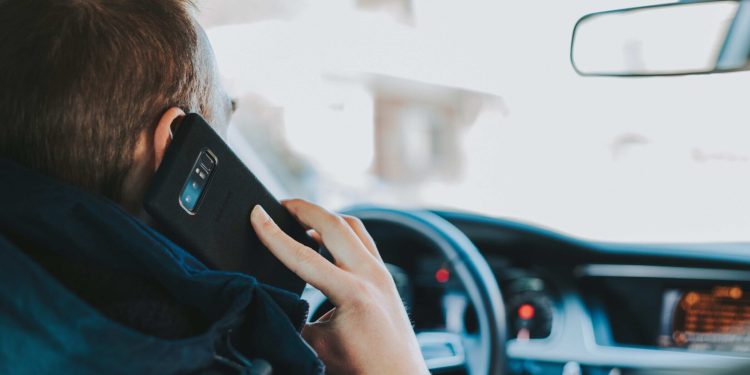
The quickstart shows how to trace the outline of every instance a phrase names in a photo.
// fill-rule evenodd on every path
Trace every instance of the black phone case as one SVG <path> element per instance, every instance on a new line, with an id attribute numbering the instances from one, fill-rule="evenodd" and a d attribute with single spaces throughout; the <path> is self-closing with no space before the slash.
<path id="1" fill-rule="evenodd" d="M 249 216 L 252 208 L 259 203 L 276 222 L 282 230 L 296 240 L 314 249 L 319 247 L 305 230 L 259 181 L 213 129 L 198 114 L 189 114 L 183 120 L 164 156 L 145 198 L 145 209 L 167 232 L 173 240 L 209 266 L 218 270 L 239 272 L 254 276 L 261 282 L 288 290 L 300 295 L 305 285 L 304 281 L 290 271 L 265 248 L 250 225 Z M 216 164 L 193 214 L 184 209 L 179 201 L 180 193 L 200 153 L 207 149 L 217 158 Z"/>

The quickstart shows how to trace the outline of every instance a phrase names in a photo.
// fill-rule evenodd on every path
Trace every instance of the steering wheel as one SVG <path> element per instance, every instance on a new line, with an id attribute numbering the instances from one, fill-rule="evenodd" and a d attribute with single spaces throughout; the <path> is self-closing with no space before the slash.
<path id="1" fill-rule="evenodd" d="M 505 373 L 506 359 L 505 349 L 506 327 L 505 309 L 498 284 L 487 262 L 473 243 L 457 228 L 446 220 L 433 213 L 425 211 L 412 211 L 372 207 L 357 207 L 342 213 L 357 217 L 367 226 L 377 223 L 394 225 L 411 232 L 425 240 L 446 259 L 447 264 L 465 288 L 468 299 L 476 311 L 478 324 L 478 333 L 468 333 L 463 323 L 463 316 L 467 306 L 466 299 L 459 297 L 446 311 L 446 329 L 438 331 L 417 332 L 417 337 L 430 372 L 437 372 L 462 368 L 472 375 L 497 375 Z M 312 308 L 323 303 L 325 298 L 320 292 L 307 290 L 303 296 L 310 302 Z"/>

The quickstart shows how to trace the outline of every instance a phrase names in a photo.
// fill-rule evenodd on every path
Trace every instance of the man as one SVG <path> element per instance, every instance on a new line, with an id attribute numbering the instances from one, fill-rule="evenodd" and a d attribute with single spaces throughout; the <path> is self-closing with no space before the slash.
<path id="1" fill-rule="evenodd" d="M 322 373 L 319 357 L 331 373 L 426 373 L 415 337 L 394 285 L 371 238 L 357 219 L 337 216 L 313 204 L 298 200 L 285 202 L 286 207 L 324 243 L 336 259 L 334 265 L 284 234 L 259 206 L 252 209 L 249 222 L 267 247 L 294 272 L 327 295 L 336 307 L 316 323 L 302 327 L 301 335 L 315 352 L 302 342 L 296 330 L 304 317 L 299 301 L 282 291 L 258 285 L 252 278 L 209 270 L 145 224 L 149 219 L 142 211 L 142 198 L 170 142 L 170 128 L 188 112 L 198 112 L 221 131 L 226 128 L 233 106 L 219 84 L 211 48 L 202 29 L 196 23 L 189 0 L 0 0 L 0 149 L 3 202 L 0 227 L 0 373 L 189 372 L 239 370 L 259 371 L 257 357 L 271 362 L 274 372 Z"/>

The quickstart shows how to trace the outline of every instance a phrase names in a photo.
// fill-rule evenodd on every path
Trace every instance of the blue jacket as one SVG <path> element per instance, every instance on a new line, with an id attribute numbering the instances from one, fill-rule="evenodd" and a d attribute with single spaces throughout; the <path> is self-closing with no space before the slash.
<path id="1" fill-rule="evenodd" d="M 0 159 L 0 345 L 0 374 L 72 373 L 76 374 L 250 373 L 254 359 L 262 359 L 271 364 L 274 374 L 322 374 L 324 369 L 316 354 L 301 338 L 299 333 L 307 314 L 308 305 L 293 294 L 261 284 L 247 275 L 209 270 L 185 251 L 111 202 Z M 203 331 L 187 338 L 169 339 L 151 336 L 109 318 L 68 288 L 29 255 L 29 248 L 44 255 L 56 256 L 74 263 L 79 261 L 101 266 L 103 270 L 114 269 L 137 278 L 154 280 L 176 301 L 196 310 L 208 323 Z"/>

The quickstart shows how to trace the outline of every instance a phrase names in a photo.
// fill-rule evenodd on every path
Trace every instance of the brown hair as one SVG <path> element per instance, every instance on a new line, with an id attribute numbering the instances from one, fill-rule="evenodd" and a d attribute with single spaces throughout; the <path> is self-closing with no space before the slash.
<path id="1" fill-rule="evenodd" d="M 189 0 L 0 0 L 0 157 L 12 159 L 31 168 L 119 201 L 122 197 L 123 182 L 133 164 L 133 152 L 140 132 L 156 123 L 167 107 L 178 106 L 187 111 L 199 111 L 207 106 L 209 83 L 199 66 L 198 35 Z"/>

